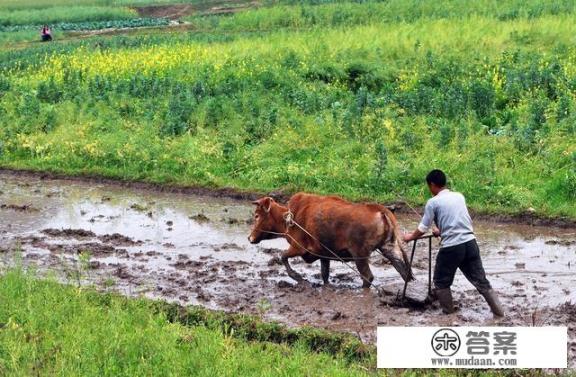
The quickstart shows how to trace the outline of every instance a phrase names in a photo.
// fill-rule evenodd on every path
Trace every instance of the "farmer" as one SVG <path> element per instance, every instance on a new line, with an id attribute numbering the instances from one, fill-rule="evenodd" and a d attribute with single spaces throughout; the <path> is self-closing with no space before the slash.
<path id="1" fill-rule="evenodd" d="M 439 301 L 444 313 L 449 314 L 455 311 L 452 298 L 451 287 L 457 269 L 459 268 L 467 279 L 471 282 L 486 300 L 493 314 L 498 317 L 505 316 L 497 296 L 486 277 L 482 263 L 479 250 L 473 230 L 472 223 L 463 195 L 446 188 L 447 177 L 441 170 L 432 170 L 426 177 L 428 188 L 433 196 L 426 204 L 423 217 L 417 229 L 410 233 L 404 235 L 404 241 L 408 242 L 418 239 L 431 228 L 434 222 L 438 228 L 432 231 L 434 235 L 441 237 L 441 247 L 437 255 L 433 278 L 435 288 L 434 292 Z"/>
<path id="2" fill-rule="evenodd" d="M 44 25 L 41 30 L 41 39 L 43 42 L 50 41 L 52 40 L 52 36 L 50 28 L 46 25 Z"/>

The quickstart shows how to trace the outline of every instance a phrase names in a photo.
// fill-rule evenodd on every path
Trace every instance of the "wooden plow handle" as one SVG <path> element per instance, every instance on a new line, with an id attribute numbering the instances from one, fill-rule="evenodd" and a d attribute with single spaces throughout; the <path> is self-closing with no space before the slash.
<path id="1" fill-rule="evenodd" d="M 413 245 L 410 260 L 409 267 L 411 270 L 416 247 L 417 241 L 423 239 L 428 239 L 428 295 L 431 295 L 432 291 L 431 285 L 432 281 L 432 272 L 431 268 L 432 264 L 432 241 L 433 235 L 425 235 L 413 241 Z M 406 292 L 408 284 L 408 281 L 405 281 L 402 296 L 402 300 L 405 300 L 406 296 Z"/>

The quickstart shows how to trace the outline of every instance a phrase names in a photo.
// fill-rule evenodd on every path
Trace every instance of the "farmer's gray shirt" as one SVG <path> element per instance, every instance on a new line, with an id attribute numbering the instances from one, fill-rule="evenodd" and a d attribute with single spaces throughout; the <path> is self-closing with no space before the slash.
<path id="1" fill-rule="evenodd" d="M 441 244 L 442 248 L 458 245 L 469 241 L 475 238 L 472 225 L 472 221 L 467 208 L 464 196 L 461 193 L 453 192 L 445 188 L 427 202 L 422 220 L 418 227 L 421 232 L 427 232 L 434 222 L 441 232 Z"/>

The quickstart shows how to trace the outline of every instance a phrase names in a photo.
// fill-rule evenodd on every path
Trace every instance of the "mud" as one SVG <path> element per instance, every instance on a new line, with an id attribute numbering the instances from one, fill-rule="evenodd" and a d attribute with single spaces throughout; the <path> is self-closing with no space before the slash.
<path id="1" fill-rule="evenodd" d="M 48 172 L 39 172 L 28 170 L 22 170 L 6 168 L 0 168 L 0 176 L 4 177 L 25 178 L 48 180 L 57 180 L 70 182 L 74 184 L 86 183 L 101 184 L 109 186 L 150 191 L 161 193 L 167 193 L 184 194 L 217 198 L 244 200 L 255 200 L 264 196 L 272 196 L 276 201 L 285 202 L 291 197 L 292 193 L 284 191 L 264 192 L 244 191 L 232 188 L 209 188 L 205 187 L 173 184 L 162 184 L 139 181 L 125 181 L 117 179 L 112 179 L 97 175 L 89 174 L 71 176 L 63 174 Z M 492 222 L 501 224 L 522 225 L 572 229 L 576 228 L 576 219 L 563 217 L 547 217 L 530 211 L 516 214 L 495 214 L 478 211 L 470 211 L 476 221 Z M 393 208 L 398 215 L 413 217 L 415 211 L 422 213 L 423 207 L 410 207 L 403 202 L 387 203 L 388 208 Z M 371 200 L 367 199 L 359 201 L 369 202 Z M 249 225 L 252 219 L 247 219 Z M 49 193 L 46 195 L 55 195 Z"/>
<path id="2" fill-rule="evenodd" d="M 81 229 L 58 229 L 48 228 L 41 230 L 41 233 L 54 237 L 74 238 L 78 239 L 89 238 L 94 238 L 97 236 L 93 232 Z"/>
<path id="3" fill-rule="evenodd" d="M 5 204 L 0 204 L 0 209 L 5 210 L 11 210 L 19 212 L 36 212 L 39 210 L 29 205 Z"/>
<path id="4" fill-rule="evenodd" d="M 104 290 L 112 289 L 130 295 L 140 295 L 230 311 L 256 314 L 291 325 L 309 325 L 356 334 L 369 343 L 375 341 L 375 325 L 566 325 L 570 326 L 570 364 L 575 366 L 576 314 L 576 273 L 576 228 L 542 227 L 478 220 L 475 224 L 485 267 L 509 314 L 505 319 L 495 322 L 481 297 L 459 273 L 454 285 L 454 295 L 460 309 L 456 316 L 443 316 L 437 306 L 405 308 L 394 305 L 395 295 L 380 297 L 375 289 L 362 289 L 360 279 L 341 263 L 331 262 L 331 285 L 321 285 L 319 262 L 308 264 L 294 259 L 293 267 L 305 276 L 307 282 L 298 284 L 288 278 L 277 255 L 287 246 L 284 240 L 266 241 L 259 245 L 249 245 L 247 238 L 252 210 L 247 194 L 240 194 L 241 200 L 229 198 L 226 192 L 217 197 L 187 191 L 163 192 L 153 185 L 74 180 L 0 172 L 0 187 L 2 202 L 28 206 L 38 211 L 0 210 L 0 267 L 15 263 L 20 252 L 24 263 L 38 266 L 41 271 L 53 271 L 72 283 L 80 275 L 85 284 L 94 284 Z M 375 253 L 371 262 L 376 284 L 394 293 L 403 285 L 393 267 Z M 419 242 L 414 262 L 415 289 L 427 290 L 428 270 L 427 243 Z M 400 211 L 399 220 L 403 227 L 411 230 L 418 220 Z"/>

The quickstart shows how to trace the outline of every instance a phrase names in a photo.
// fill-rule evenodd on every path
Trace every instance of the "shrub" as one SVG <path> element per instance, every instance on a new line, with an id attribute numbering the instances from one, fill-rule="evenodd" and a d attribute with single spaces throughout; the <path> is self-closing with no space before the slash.
<path id="1" fill-rule="evenodd" d="M 59 86 L 55 82 L 53 78 L 50 78 L 47 82 L 43 81 L 38 84 L 37 93 L 37 98 L 41 101 L 49 103 L 56 103 L 60 101 L 63 96 L 63 92 Z"/>

